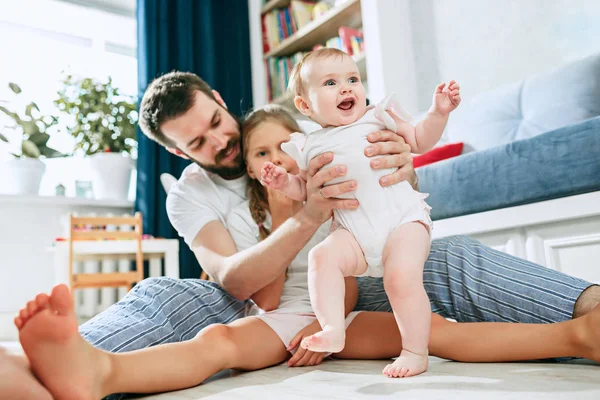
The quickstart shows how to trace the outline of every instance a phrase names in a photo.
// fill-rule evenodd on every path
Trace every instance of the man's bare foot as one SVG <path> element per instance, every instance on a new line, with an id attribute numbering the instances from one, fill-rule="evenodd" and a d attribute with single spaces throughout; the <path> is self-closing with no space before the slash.
<path id="1" fill-rule="evenodd" d="M 15 324 L 19 330 L 20 341 L 33 371 L 40 381 L 57 400 L 70 400 L 99 399 L 108 393 L 102 393 L 101 385 L 108 373 L 110 368 L 109 362 L 102 352 L 89 344 L 79 335 L 73 300 L 68 288 L 64 285 L 58 285 L 53 290 L 51 295 L 40 294 L 23 308 L 15 320 Z"/>
<path id="2" fill-rule="evenodd" d="M 26 359 L 22 356 L 12 355 L 8 354 L 0 347 L 0 398 L 4 399 L 19 400 L 52 400 L 52 396 L 36 379 L 30 369 Z"/>
<path id="3" fill-rule="evenodd" d="M 569 322 L 577 325 L 575 332 L 575 340 L 577 345 L 580 349 L 580 354 L 576 355 L 593 360 L 600 363 L 600 304 L 585 315 Z"/>
<path id="4" fill-rule="evenodd" d="M 388 364 L 383 370 L 383 374 L 391 378 L 404 377 L 408 377 L 420 374 L 426 371 L 428 367 L 428 355 L 421 355 L 413 353 L 407 350 L 402 350 L 400 355 L 392 364 Z"/>
<path id="5" fill-rule="evenodd" d="M 342 351 L 345 345 L 345 331 L 341 329 L 340 330 L 334 329 L 329 329 L 326 327 L 321 331 L 303 339 L 301 343 L 301 347 L 314 352 L 337 353 Z"/>

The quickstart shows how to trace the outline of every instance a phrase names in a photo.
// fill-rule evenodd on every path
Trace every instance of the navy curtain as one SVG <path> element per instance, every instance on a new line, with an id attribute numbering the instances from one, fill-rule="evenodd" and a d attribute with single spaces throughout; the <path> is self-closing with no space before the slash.
<path id="1" fill-rule="evenodd" d="M 138 22 L 138 84 L 140 100 L 149 83 L 156 77 L 174 70 L 195 72 L 220 93 L 230 109 L 237 115 L 241 115 L 252 108 L 249 28 L 247 0 L 138 0 L 137 14 Z M 163 148 L 145 137 L 138 129 L 137 191 L 135 208 L 143 213 L 144 232 L 158 237 L 177 238 L 177 234 L 169 222 L 165 207 L 166 195 L 159 181 L 160 174 L 167 171 L 178 178 L 189 162 L 170 154 Z M 193 254 L 180 238 L 180 273 L 182 278 L 199 278 L 201 270 Z"/>

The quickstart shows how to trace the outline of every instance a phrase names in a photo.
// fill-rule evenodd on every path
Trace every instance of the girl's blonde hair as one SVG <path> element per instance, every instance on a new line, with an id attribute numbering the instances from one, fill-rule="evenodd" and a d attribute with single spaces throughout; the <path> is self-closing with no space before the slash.
<path id="1" fill-rule="evenodd" d="M 247 159 L 248 144 L 254 130 L 261 124 L 267 122 L 273 122 L 279 124 L 291 132 L 302 132 L 297 122 L 286 109 L 278 105 L 268 105 L 253 111 L 247 115 L 242 125 L 243 151 L 244 159 Z M 258 224 L 261 240 L 265 239 L 271 232 L 263 225 L 266 218 L 266 213 L 269 208 L 267 196 L 267 191 L 257 179 L 250 179 L 248 183 L 248 189 L 249 207 L 253 220 Z"/>

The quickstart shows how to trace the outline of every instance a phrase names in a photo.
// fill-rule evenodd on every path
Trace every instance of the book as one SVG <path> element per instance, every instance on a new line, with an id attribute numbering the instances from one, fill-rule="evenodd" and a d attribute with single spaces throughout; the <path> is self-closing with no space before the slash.
<path id="1" fill-rule="evenodd" d="M 362 30 L 359 30 L 348 27 L 342 26 L 338 30 L 339 37 L 341 41 L 342 50 L 352 56 L 358 55 L 362 51 L 355 52 L 351 42 L 353 37 L 362 42 L 363 40 L 363 34 Z M 360 49 L 360 47 L 357 48 Z"/>
<path id="2" fill-rule="evenodd" d="M 301 0 L 291 0 L 290 6 L 291 8 L 293 17 L 295 20 L 298 30 L 305 26 L 312 21 L 312 16 L 315 5 L 314 3 L 309 2 Z"/>

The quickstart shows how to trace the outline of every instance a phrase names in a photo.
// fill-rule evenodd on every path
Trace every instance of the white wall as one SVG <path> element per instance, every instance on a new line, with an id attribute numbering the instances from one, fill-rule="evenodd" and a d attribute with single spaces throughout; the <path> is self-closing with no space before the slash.
<path id="1" fill-rule="evenodd" d="M 495 87 L 520 80 L 541 71 L 600 52 L 600 1 L 596 0 L 411 0 L 410 7 L 415 68 L 417 79 L 418 108 L 423 111 L 429 107 L 434 86 L 444 80 L 455 79 L 460 82 L 464 99 L 468 101 L 472 96 Z M 389 0 L 378 0 L 383 3 Z"/>

